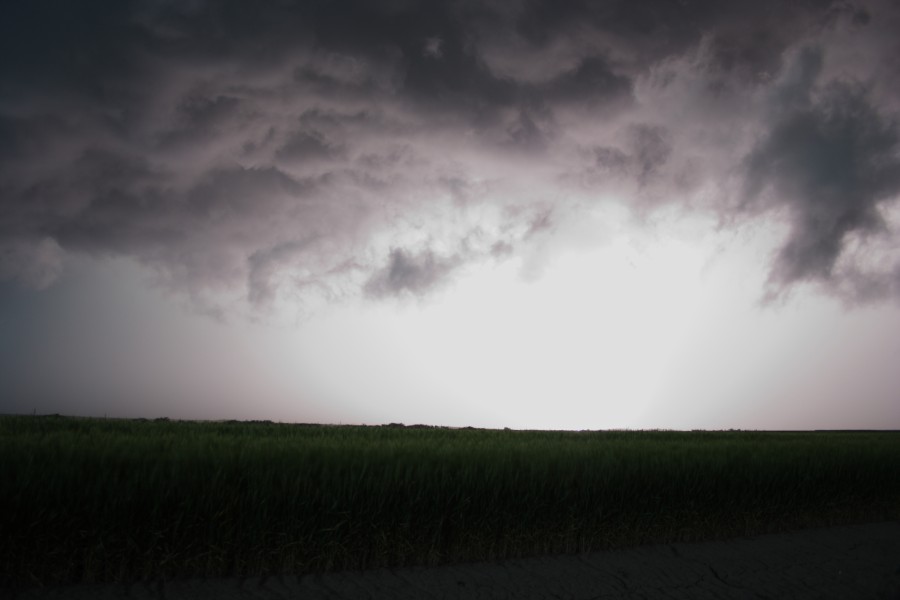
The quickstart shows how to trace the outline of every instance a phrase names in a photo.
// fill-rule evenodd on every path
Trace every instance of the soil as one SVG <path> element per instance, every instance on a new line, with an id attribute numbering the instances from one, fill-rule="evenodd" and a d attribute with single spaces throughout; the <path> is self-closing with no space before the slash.
<path id="1" fill-rule="evenodd" d="M 469 599 L 569 599 L 573 600 L 747 598 L 797 599 L 900 600 L 900 521 L 809 530 L 725 541 L 648 546 L 619 551 L 426 568 L 387 569 L 289 577 L 159 582 L 124 585 L 83 586 L 27 590 L 13 596 L 18 599 L 99 600 L 115 598 L 181 600 L 282 599 L 338 600 Z"/>

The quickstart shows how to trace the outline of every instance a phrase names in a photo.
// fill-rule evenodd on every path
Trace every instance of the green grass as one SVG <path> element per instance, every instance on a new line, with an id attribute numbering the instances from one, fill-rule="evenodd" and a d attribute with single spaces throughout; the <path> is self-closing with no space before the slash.
<path id="1" fill-rule="evenodd" d="M 709 539 L 803 527 L 900 518 L 900 433 L 667 432 L 663 431 L 559 432 L 379 427 L 335 427 L 243 422 L 211 423 L 10 416 L 0 420 L 0 584 L 22 586 L 185 577 L 296 573 L 442 563 L 614 548 L 643 543 Z"/>

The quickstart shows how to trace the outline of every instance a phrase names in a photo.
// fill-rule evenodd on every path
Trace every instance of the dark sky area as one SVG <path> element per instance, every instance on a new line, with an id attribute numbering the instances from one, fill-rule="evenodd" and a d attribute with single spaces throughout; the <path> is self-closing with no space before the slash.
<path id="1" fill-rule="evenodd" d="M 0 411 L 342 422 L 422 421 L 434 424 L 595 429 L 609 427 L 900 428 L 900 126 L 900 1 L 496 1 L 29 1 L 5 5 L 0 30 Z"/>

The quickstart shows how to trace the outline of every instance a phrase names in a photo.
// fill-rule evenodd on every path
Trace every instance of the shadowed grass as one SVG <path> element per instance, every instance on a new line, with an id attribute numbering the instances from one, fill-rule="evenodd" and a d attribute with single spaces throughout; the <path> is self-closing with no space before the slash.
<path id="1" fill-rule="evenodd" d="M 0 417 L 0 575 L 8 586 L 120 581 L 166 577 L 250 575 L 285 572 L 296 573 L 466 561 L 615 548 L 642 543 L 705 539 L 779 531 L 798 527 L 900 518 L 900 433 L 671 432 L 667 431 L 558 432 L 382 427 L 332 427 L 263 423 L 219 423 L 115 420 L 50 417 Z"/>

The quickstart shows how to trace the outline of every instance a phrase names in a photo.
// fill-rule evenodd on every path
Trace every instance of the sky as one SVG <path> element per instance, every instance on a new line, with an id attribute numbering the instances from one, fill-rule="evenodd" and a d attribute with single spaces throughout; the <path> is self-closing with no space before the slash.
<path id="1" fill-rule="evenodd" d="M 377 1 L 32 0 L 4 5 L 0 34 L 0 413 L 371 424 L 395 422 L 519 429 L 900 429 L 900 36 L 900 1 L 628 0 Z"/>

